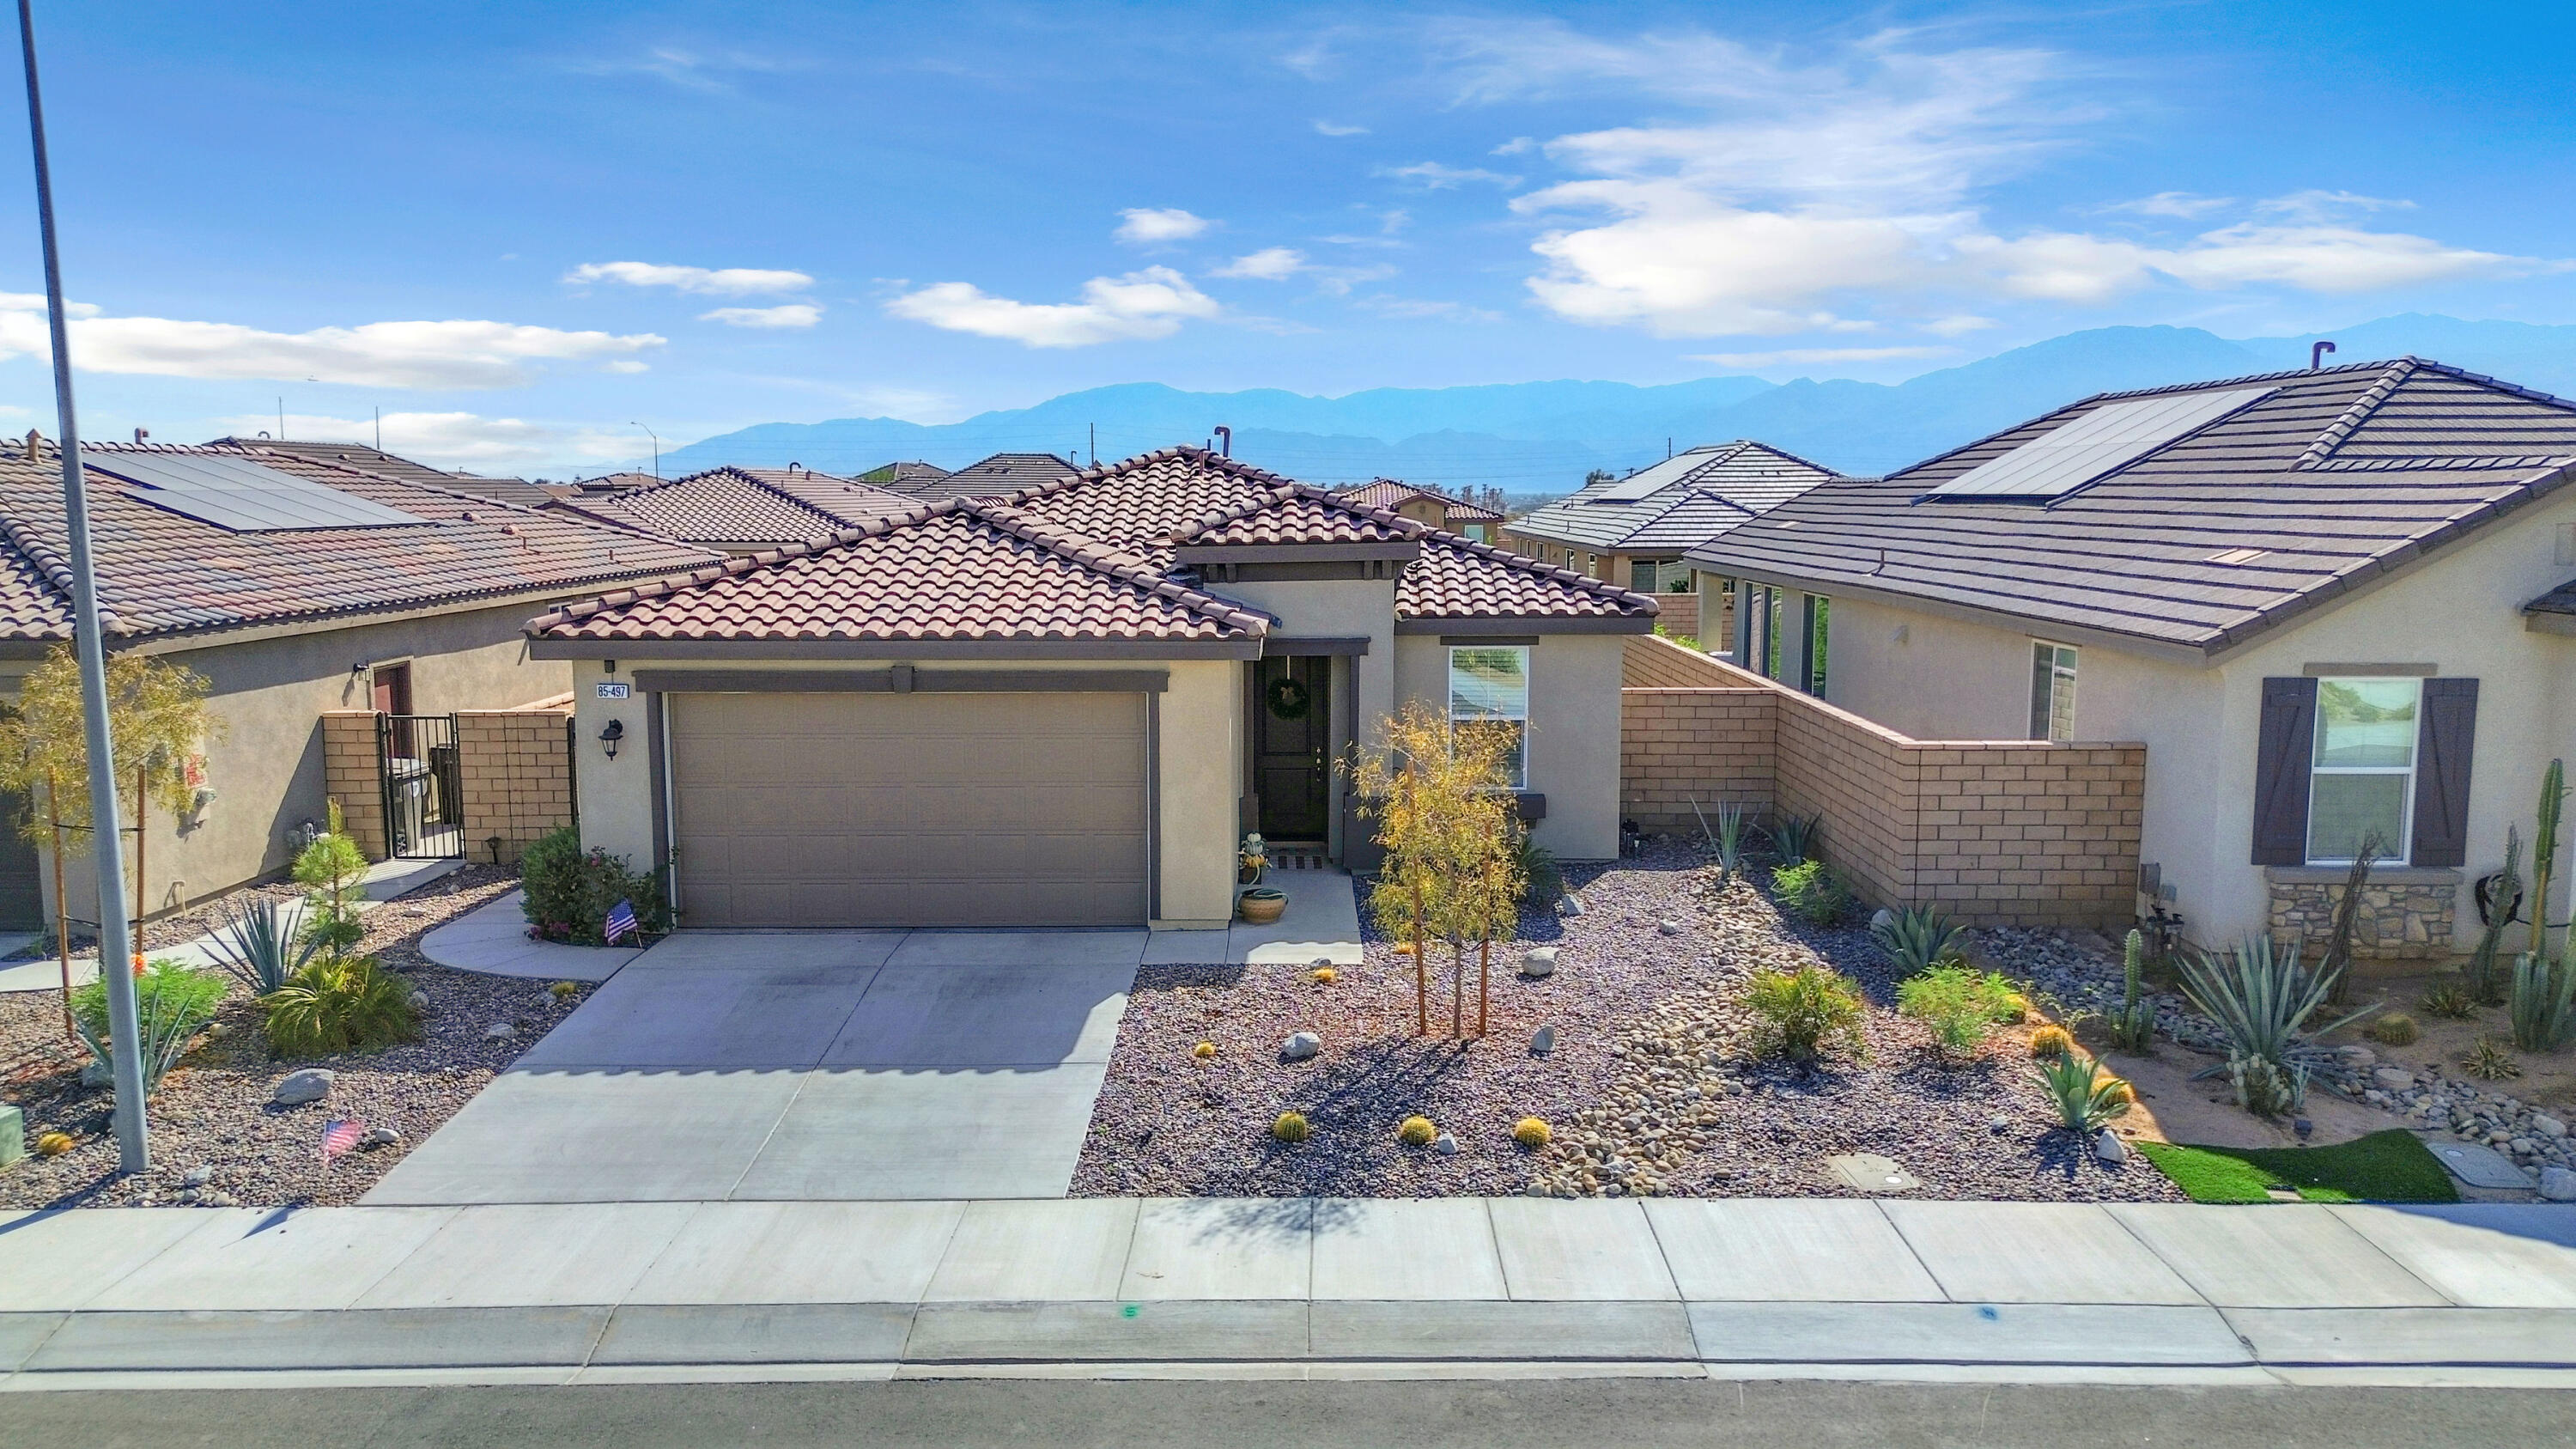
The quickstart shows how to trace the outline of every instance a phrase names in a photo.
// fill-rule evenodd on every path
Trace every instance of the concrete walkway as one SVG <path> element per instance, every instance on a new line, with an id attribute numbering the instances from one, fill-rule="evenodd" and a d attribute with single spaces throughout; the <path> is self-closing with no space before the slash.
<path id="1" fill-rule="evenodd" d="M 1810 1200 L 1284 1200 L 701 1203 L 255 1210 L 83 1210 L 0 1219 L 0 1388 L 131 1387 L 310 1381 L 419 1382 L 938 1376 L 1374 1377 L 1625 1374 L 2154 1383 L 2576 1383 L 2576 1209 L 2498 1204 L 2432 1208 L 2115 1206 Z"/>

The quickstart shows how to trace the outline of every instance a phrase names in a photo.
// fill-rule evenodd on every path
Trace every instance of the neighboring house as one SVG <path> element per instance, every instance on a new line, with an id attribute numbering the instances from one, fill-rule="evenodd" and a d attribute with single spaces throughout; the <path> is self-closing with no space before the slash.
<path id="1" fill-rule="evenodd" d="M 288 865 L 300 825 L 325 818 L 323 712 L 373 708 L 401 716 L 516 706 L 568 690 L 571 672 L 559 662 L 529 662 L 520 629 L 532 607 L 713 561 L 705 551 L 423 483 L 401 481 L 297 453 L 256 448 L 101 445 L 83 447 L 100 609 L 109 650 L 148 653 L 205 675 L 226 736 L 205 745 L 205 804 L 187 819 L 153 818 L 140 906 L 155 914 L 207 898 Z M 24 673 L 72 635 L 59 450 L 0 447 L 0 692 L 14 699 Z M 14 829 L 27 802 L 12 801 L 0 843 L 0 925 L 42 926 L 52 903 Z M 77 855 L 67 883 L 74 918 L 96 914 L 86 862 Z M 396 748 L 405 759 L 429 754 L 434 745 Z"/>
<path id="2" fill-rule="evenodd" d="M 787 470 L 722 466 L 667 482 L 601 496 L 584 496 L 563 501 L 558 507 L 593 519 L 729 553 L 748 553 L 826 535 L 924 506 L 920 500 L 851 480 L 815 473 L 792 464 Z"/>
<path id="3" fill-rule="evenodd" d="M 1690 449 L 1623 478 L 1596 482 L 1501 525 L 1501 542 L 1514 551 L 1643 592 L 1695 596 L 1699 586 L 1685 552 L 1836 476 L 1831 471 L 1758 442 L 1739 441 Z M 1702 632 L 1692 601 L 1667 605 L 1666 632 L 1697 638 Z M 1728 627 L 1722 617 L 1711 632 Z"/>
<path id="4" fill-rule="evenodd" d="M 528 623 L 531 654 L 574 664 L 579 798 L 586 841 L 641 862 L 673 861 L 673 891 L 686 924 L 739 926 L 1219 924 L 1231 915 L 1238 837 L 1256 829 L 1281 848 L 1365 863 L 1371 850 L 1340 763 L 1407 700 L 1516 730 L 1516 791 L 1541 843 L 1569 860 L 1617 854 L 1623 642 L 1652 628 L 1654 601 L 1187 447 L 1084 471 L 994 502 L 968 499 L 558 609 Z"/>
<path id="5" fill-rule="evenodd" d="M 624 471 L 578 480 L 569 487 L 573 495 L 615 494 L 635 489 L 656 486 L 666 481 L 654 473 Z"/>
<path id="6" fill-rule="evenodd" d="M 920 477 L 887 485 L 924 500 L 937 501 L 958 497 L 996 499 L 1061 479 L 1080 471 L 1073 462 L 1049 453 L 1004 453 L 997 453 L 951 473 L 933 477 Z M 896 465 L 898 469 L 927 465 Z"/>
<path id="7" fill-rule="evenodd" d="M 2196 940 L 2216 946 L 2254 931 L 2321 938 L 2330 893 L 2366 837 L 2386 850 L 2363 922 L 2366 955 L 2438 955 L 2471 942 L 2480 926 L 2468 883 L 2502 866 L 2509 827 L 2528 844 L 2546 762 L 2569 753 L 2576 642 L 2566 587 L 2576 572 L 2576 404 L 2429 362 L 2405 359 L 2091 397 L 1886 478 L 1832 481 L 1692 551 L 1697 568 L 1742 579 L 1749 603 L 1731 652 L 1822 693 L 1825 700 L 1921 740 L 2019 738 L 2146 743 L 2142 887 L 2167 896 Z M 2054 818 L 1997 825 L 2083 831 L 2099 823 Z"/>
<path id="8" fill-rule="evenodd" d="M 948 471 L 924 461 L 898 461 L 884 464 L 855 476 L 857 481 L 910 494 L 923 486 L 947 477 Z"/>
<path id="9" fill-rule="evenodd" d="M 1505 519 L 1502 511 L 1394 480 L 1379 478 L 1370 483 L 1341 490 L 1343 496 L 1368 507 L 1384 508 L 1410 520 L 1481 542 L 1493 542 L 1493 527 Z"/>
<path id="10" fill-rule="evenodd" d="M 397 481 L 423 483 L 496 501 L 540 508 L 554 496 L 546 487 L 520 479 L 488 477 L 444 471 L 368 446 L 351 443 L 228 437 L 210 441 L 204 446 L 281 454 L 343 465 Z"/>

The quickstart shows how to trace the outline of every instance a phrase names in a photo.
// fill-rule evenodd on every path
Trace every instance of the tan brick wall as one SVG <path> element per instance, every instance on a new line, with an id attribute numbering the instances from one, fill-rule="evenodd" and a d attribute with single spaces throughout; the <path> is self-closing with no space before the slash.
<path id="1" fill-rule="evenodd" d="M 325 789 L 327 797 L 340 805 L 349 834 L 369 860 L 382 860 L 386 854 L 382 796 L 378 716 L 373 711 L 331 711 L 321 714 L 325 760 Z"/>
<path id="2" fill-rule="evenodd" d="M 1875 904 L 1938 903 L 1968 924 L 2120 925 L 2133 911 L 2145 781 L 2144 745 L 1914 740 L 1804 694 L 1650 636 L 1628 641 L 1622 714 L 1623 812 L 1649 831 L 1697 830 L 1688 801 L 1755 800 L 1783 813 L 1821 816 L 1823 855 L 1863 898 Z"/>
<path id="3" fill-rule="evenodd" d="M 1659 607 L 1656 624 L 1661 631 L 1671 636 L 1699 638 L 1699 599 L 1695 593 L 1658 593 L 1653 596 Z"/>
<path id="4" fill-rule="evenodd" d="M 515 862 L 532 841 L 573 822 L 574 801 L 567 729 L 571 711 L 567 708 L 458 712 L 456 719 L 464 809 L 462 831 L 465 851 L 471 860 L 491 860 L 496 836 L 502 862 Z"/>

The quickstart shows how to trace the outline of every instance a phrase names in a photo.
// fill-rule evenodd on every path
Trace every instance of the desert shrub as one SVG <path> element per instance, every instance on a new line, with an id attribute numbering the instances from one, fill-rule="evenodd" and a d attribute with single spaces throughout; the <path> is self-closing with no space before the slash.
<path id="1" fill-rule="evenodd" d="M 411 985 L 399 975 L 380 968 L 372 957 L 347 957 L 317 961 L 297 973 L 284 987 L 264 999 L 266 1035 L 274 1052 L 286 1057 L 305 1057 L 374 1050 L 417 1037 L 417 1014 L 410 1003 Z"/>
<path id="2" fill-rule="evenodd" d="M 143 1091 L 149 1097 L 198 1032 L 211 1022 L 226 990 L 222 976 L 165 959 L 152 962 L 148 970 L 134 978 Z M 71 1005 L 76 1031 L 100 1062 L 110 1061 L 112 1046 L 106 981 L 102 976 L 73 991 Z"/>
<path id="3" fill-rule="evenodd" d="M 1424 1146 L 1434 1141 L 1438 1134 L 1436 1126 L 1428 1117 L 1413 1115 L 1403 1120 L 1396 1131 L 1400 1141 L 1411 1146 Z"/>
<path id="4" fill-rule="evenodd" d="M 1533 1116 L 1521 1119 L 1514 1127 L 1513 1135 L 1516 1142 L 1525 1148 L 1536 1149 L 1547 1146 L 1552 1138 L 1552 1129 L 1545 1120 Z"/>
<path id="5" fill-rule="evenodd" d="M 2385 1045 L 2400 1046 L 2412 1044 L 2420 1038 L 2420 1029 L 2412 1018 L 2402 1013 L 2387 1013 L 2374 1020 L 2364 1030 L 2364 1035 Z"/>
<path id="6" fill-rule="evenodd" d="M 1849 893 L 1819 860 L 1807 859 L 1793 865 L 1776 868 L 1773 873 L 1773 891 L 1782 906 L 1816 925 L 1828 925 L 1840 918 L 1850 903 Z"/>
<path id="7" fill-rule="evenodd" d="M 2128 1111 L 2133 1093 L 2126 1082 L 2104 1073 L 2097 1061 L 2071 1050 L 2039 1064 L 2036 1071 L 2058 1114 L 2061 1124 L 2074 1133 L 2089 1134 Z"/>
<path id="8" fill-rule="evenodd" d="M 1522 884 L 1519 899 L 1520 904 L 1540 908 L 1552 908 L 1564 895 L 1563 877 L 1552 852 L 1537 843 L 1530 831 L 1522 830 L 1516 836 L 1517 866 Z"/>
<path id="9" fill-rule="evenodd" d="M 257 996 L 264 996 L 282 987 L 290 976 L 307 965 L 326 944 L 305 932 L 305 910 L 295 902 L 265 898 L 256 898 L 227 907 L 224 919 L 209 939 L 211 951 L 218 963 Z"/>
<path id="10" fill-rule="evenodd" d="M 2025 1009 L 2011 983 L 1998 973 L 1978 971 L 1964 965 L 1937 965 L 1900 983 L 1898 990 L 1899 1011 L 1924 1023 L 1947 1053 L 1971 1054 L 1997 1024 L 2019 1019 Z"/>
<path id="11" fill-rule="evenodd" d="M 2420 999 L 2419 1008 L 2427 1015 L 2445 1019 L 2466 1020 L 2474 1018 L 2481 1006 L 2476 994 L 2465 981 L 2445 981 L 2436 984 Z"/>
<path id="12" fill-rule="evenodd" d="M 1281 1142 L 1294 1144 L 1307 1141 L 1312 1132 L 1306 1116 L 1293 1110 L 1283 1112 L 1275 1119 L 1271 1129 L 1272 1136 Z"/>
<path id="13" fill-rule="evenodd" d="M 2480 1035 L 2462 1057 L 2464 1069 L 2474 1076 L 2491 1081 L 2499 1081 L 2519 1077 L 2523 1070 L 2511 1051 L 2511 1043 L 2495 1035 Z"/>
<path id="14" fill-rule="evenodd" d="M 1781 1055 L 1799 1061 L 1814 1059 L 1828 1040 L 1840 1039 L 1858 1056 L 1866 1053 L 1866 1042 L 1861 1030 L 1864 1008 L 1861 996 L 1848 980 L 1828 968 L 1810 965 L 1795 972 L 1763 971 L 1755 973 L 1746 990 L 1745 1003 L 1762 1021 L 1753 1046 L 1762 1055 Z"/>
<path id="15" fill-rule="evenodd" d="M 606 916 L 620 900 L 630 901 L 643 930 L 654 935 L 669 931 L 670 923 L 665 894 L 656 875 L 634 870 L 624 856 L 613 856 L 600 848 L 583 849 L 576 827 L 566 826 L 529 845 L 522 859 L 525 914 L 536 934 L 546 940 L 589 946 L 603 945 Z"/>
<path id="16" fill-rule="evenodd" d="M 2034 1060 L 2062 1057 L 2074 1048 L 2073 1037 L 2064 1027 L 2052 1024 L 2043 1026 L 2034 1031 L 2029 1041 L 2029 1053 Z"/>
<path id="17" fill-rule="evenodd" d="M 1784 864 L 1793 864 L 1808 860 L 1814 855 L 1816 839 L 1821 830 L 1822 818 L 1820 814 L 1807 816 L 1788 815 L 1775 819 L 1765 831 L 1778 861 Z"/>
<path id="18" fill-rule="evenodd" d="M 1895 962 L 1900 976 L 1911 977 L 1930 969 L 1964 959 L 1957 946 L 1966 929 L 1952 922 L 1935 904 L 1898 909 L 1882 909 L 1874 915 L 1869 926 L 1873 937 Z"/>
<path id="19" fill-rule="evenodd" d="M 2193 1005 L 2214 1019 L 2229 1037 L 2230 1055 L 2269 1063 L 2277 1076 L 2322 1054 L 2312 1040 L 2370 1015 L 2377 1006 L 2365 1007 L 2321 1025 L 2308 1024 L 2329 997 L 2339 973 L 2330 970 L 2312 975 L 2301 969 L 2297 945 L 2277 953 L 2269 936 L 2249 934 L 2226 956 L 2194 951 L 2182 964 L 2183 990 Z"/>

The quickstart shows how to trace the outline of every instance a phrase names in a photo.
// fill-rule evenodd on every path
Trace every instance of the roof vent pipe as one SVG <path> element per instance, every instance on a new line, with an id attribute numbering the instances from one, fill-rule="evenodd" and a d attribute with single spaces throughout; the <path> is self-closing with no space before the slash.
<path id="1" fill-rule="evenodd" d="M 2332 353 L 2338 350 L 2336 344 L 2329 340 L 2321 340 L 2312 344 L 2310 371 L 2320 370 L 2322 354 Z"/>
<path id="2" fill-rule="evenodd" d="M 1217 425 L 1213 430 L 1219 442 L 1220 456 L 1231 457 L 1231 427 L 1224 425 Z"/>

